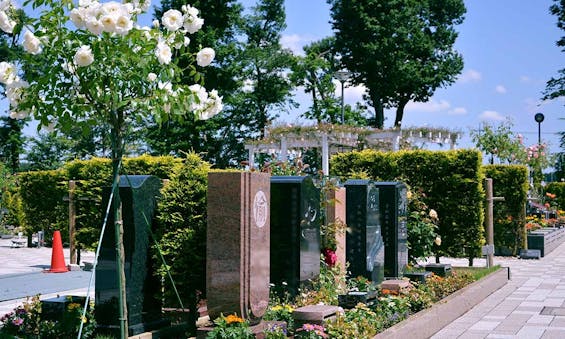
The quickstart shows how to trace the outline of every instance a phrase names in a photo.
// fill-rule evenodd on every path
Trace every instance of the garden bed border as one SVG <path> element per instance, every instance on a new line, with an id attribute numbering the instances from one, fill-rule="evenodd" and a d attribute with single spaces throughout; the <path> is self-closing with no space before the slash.
<path id="1" fill-rule="evenodd" d="M 419 339 L 429 338 L 446 326 L 464 314 L 491 294 L 505 285 L 510 278 L 510 267 L 501 267 L 500 269 L 472 283 L 458 291 L 437 302 L 429 308 L 412 315 L 403 321 L 395 325 L 376 335 L 373 339 L 394 338 L 405 339 L 403 338 Z"/>

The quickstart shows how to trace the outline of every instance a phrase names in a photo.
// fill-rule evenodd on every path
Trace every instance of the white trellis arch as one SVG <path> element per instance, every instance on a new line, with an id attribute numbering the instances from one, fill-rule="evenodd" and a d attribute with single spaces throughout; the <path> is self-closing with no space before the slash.
<path id="1" fill-rule="evenodd" d="M 364 128 L 342 125 L 316 125 L 314 126 L 294 126 L 276 127 L 267 131 L 265 138 L 249 142 L 244 146 L 248 153 L 249 166 L 254 167 L 255 155 L 259 153 L 276 154 L 279 160 L 287 161 L 289 151 L 297 149 L 321 149 L 322 157 L 322 170 L 324 175 L 329 175 L 329 158 L 331 154 L 364 149 L 375 149 L 395 151 L 415 143 L 425 143 L 448 144 L 451 150 L 455 148 L 459 134 L 445 129 L 419 128 L 381 130 L 365 127 Z"/>

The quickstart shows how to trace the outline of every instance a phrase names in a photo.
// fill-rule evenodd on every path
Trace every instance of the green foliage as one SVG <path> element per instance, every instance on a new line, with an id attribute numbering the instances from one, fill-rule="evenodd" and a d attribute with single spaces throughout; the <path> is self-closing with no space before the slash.
<path id="1" fill-rule="evenodd" d="M 426 284 L 426 289 L 428 289 L 433 297 L 434 303 L 442 299 L 456 291 L 464 287 L 474 281 L 473 275 L 467 272 L 453 272 L 452 275 L 444 278 L 436 275 L 432 275 L 432 277 L 427 279 Z"/>
<path id="2" fill-rule="evenodd" d="M 565 96 L 565 68 L 558 71 L 559 76 L 551 79 L 547 82 L 546 87 L 543 93 L 544 95 L 542 100 L 547 100 L 556 99 Z M 565 31 L 565 3 L 561 0 L 554 0 L 554 3 L 550 7 L 550 13 L 557 17 L 557 27 L 564 31 Z M 561 47 L 562 52 L 565 51 L 565 34 L 556 43 L 557 46 Z"/>
<path id="3" fill-rule="evenodd" d="M 478 149 L 485 153 L 489 157 L 489 161 L 491 165 L 495 163 L 495 156 L 499 161 L 501 163 L 514 163 L 521 158 L 520 153 L 523 153 L 522 139 L 514 134 L 512 131 L 513 125 L 510 121 L 505 121 L 496 126 L 486 123 L 482 125 L 479 131 L 472 131 L 471 134 L 473 141 Z"/>
<path id="4" fill-rule="evenodd" d="M 235 315 L 229 315 L 225 318 L 222 314 L 218 319 L 214 320 L 214 329 L 207 334 L 207 339 L 251 339 L 255 338 L 255 337 L 249 328 L 249 323 L 243 319 L 239 317 Z"/>
<path id="5" fill-rule="evenodd" d="M 294 328 L 294 320 L 293 315 L 294 309 L 291 304 L 287 304 L 281 303 L 283 304 L 274 304 L 270 306 L 263 317 L 264 320 L 277 321 L 282 321 L 286 322 L 288 328 Z"/>
<path id="6" fill-rule="evenodd" d="M 93 303 L 90 304 L 84 318 L 82 317 L 83 309 L 83 305 L 75 302 L 69 302 L 60 319 L 56 321 L 46 319 L 42 319 L 42 304 L 37 295 L 23 303 L 23 305 L 17 307 L 11 312 L 0 318 L 0 337 L 5 338 L 42 338 L 49 339 L 77 337 L 81 320 L 84 324 L 81 338 L 91 338 L 96 327 L 93 311 Z"/>
<path id="7" fill-rule="evenodd" d="M 363 304 L 358 304 L 354 309 L 349 310 L 344 314 L 337 314 L 335 321 L 329 322 L 326 326 L 328 335 L 332 338 L 348 339 L 349 338 L 371 338 L 383 329 L 380 316 L 372 309 Z"/>
<path id="8" fill-rule="evenodd" d="M 497 250 L 508 249 L 511 255 L 516 255 L 520 249 L 526 248 L 526 217 L 524 207 L 527 201 L 528 183 L 528 168 L 522 165 L 488 165 L 484 167 L 485 177 L 493 179 L 493 195 L 497 197 L 504 197 L 505 201 L 498 201 L 494 203 L 494 243 Z"/>
<path id="9" fill-rule="evenodd" d="M 335 48 L 340 55 L 343 66 L 353 73 L 353 84 L 365 84 L 376 115 L 375 127 L 383 128 L 384 117 L 383 108 L 397 106 L 395 126 L 401 126 L 405 105 L 410 101 L 423 102 L 428 100 L 438 88 L 444 87 L 454 82 L 463 68 L 462 56 L 454 50 L 453 46 L 458 34 L 455 30 L 455 26 L 461 23 L 466 10 L 462 0 L 452 0 L 439 2 L 431 0 L 391 0 L 383 1 L 361 0 L 327 0 L 331 7 L 331 21 L 335 34 Z"/>
<path id="10" fill-rule="evenodd" d="M 558 209 L 565 211 L 565 182 L 551 182 L 545 186 L 546 200 L 551 204 L 556 204 Z M 549 193 L 556 196 L 552 199 L 547 199 L 547 193 Z"/>
<path id="11" fill-rule="evenodd" d="M 197 316 L 196 306 L 201 296 L 206 290 L 205 260 L 206 252 L 206 207 L 207 177 L 211 166 L 194 154 L 187 154 L 184 160 L 172 175 L 169 181 L 161 190 L 161 196 L 158 202 L 156 218 L 157 223 L 155 231 L 158 245 L 167 263 L 171 275 L 175 282 L 183 304 L 190 310 L 189 314 L 193 317 Z M 164 277 L 165 287 L 164 304 L 176 307 L 180 306 L 166 273 L 165 267 L 158 257 L 154 261 L 158 263 L 158 273 Z M 197 318 L 192 318 L 195 324 Z"/>
<path id="12" fill-rule="evenodd" d="M 434 250 L 434 244 L 439 247 L 441 240 L 437 234 L 438 229 L 437 224 L 439 221 L 437 214 L 434 209 L 429 209 L 427 205 L 422 201 L 423 197 L 421 192 L 415 191 L 410 191 L 409 199 L 407 225 L 408 235 L 408 252 L 409 262 L 413 264 L 417 263 L 418 259 L 426 258 L 432 255 Z"/>
<path id="13" fill-rule="evenodd" d="M 439 151 L 405 151 L 390 153 L 367 150 L 338 154 L 331 158 L 331 174 L 344 178 L 349 178 L 351 173 L 366 172 L 372 180 L 383 181 L 402 181 L 406 183 L 414 190 L 420 191 L 426 196 L 422 201 L 429 206 L 433 206 L 440 218 L 438 232 L 442 240 L 439 250 L 439 255 L 466 256 L 471 259 L 478 256 L 480 252 L 480 247 L 484 242 L 483 212 L 484 194 L 482 186 L 481 157 L 480 152 L 473 150 Z"/>

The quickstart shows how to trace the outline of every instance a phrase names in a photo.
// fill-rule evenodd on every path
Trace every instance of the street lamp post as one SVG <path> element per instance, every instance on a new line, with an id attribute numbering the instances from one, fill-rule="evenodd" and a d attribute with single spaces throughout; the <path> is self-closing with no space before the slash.
<path id="1" fill-rule="evenodd" d="M 536 122 L 538 123 L 538 146 L 542 145 L 541 144 L 541 122 L 545 121 L 544 120 L 544 115 L 541 113 L 536 113 L 534 117 Z"/>
<path id="2" fill-rule="evenodd" d="M 344 112 L 344 85 L 346 81 L 350 79 L 351 74 L 349 71 L 345 70 L 340 70 L 335 73 L 335 77 L 341 84 L 341 121 L 343 125 L 345 123 Z"/>

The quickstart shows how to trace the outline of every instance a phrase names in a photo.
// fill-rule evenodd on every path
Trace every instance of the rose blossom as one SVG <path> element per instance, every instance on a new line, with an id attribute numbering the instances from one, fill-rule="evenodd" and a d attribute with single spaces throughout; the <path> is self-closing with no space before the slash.
<path id="1" fill-rule="evenodd" d="M 198 65 L 202 67 L 205 67 L 211 64 L 215 57 L 215 52 L 212 48 L 206 47 L 199 51 L 196 56 L 196 60 Z"/>
<path id="2" fill-rule="evenodd" d="M 170 31 L 176 31 L 182 27 L 183 25 L 183 17 L 181 12 L 177 10 L 173 9 L 169 10 L 163 14 L 162 21 L 161 19 L 163 26 L 164 26 Z"/>
<path id="3" fill-rule="evenodd" d="M 90 46 L 84 45 L 77 50 L 77 51 L 73 59 L 74 63 L 78 66 L 80 67 L 84 67 L 88 66 L 93 63 L 94 59 Z"/>

